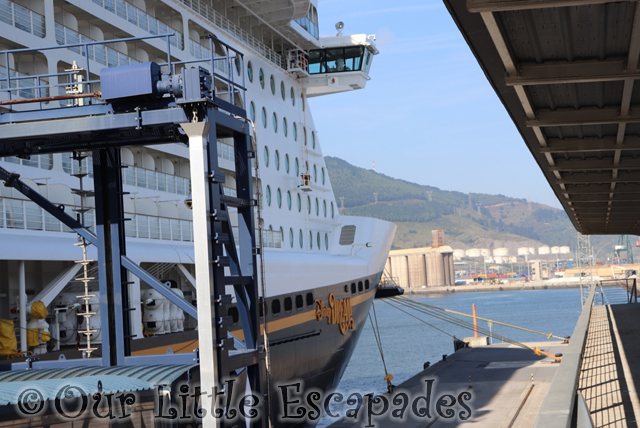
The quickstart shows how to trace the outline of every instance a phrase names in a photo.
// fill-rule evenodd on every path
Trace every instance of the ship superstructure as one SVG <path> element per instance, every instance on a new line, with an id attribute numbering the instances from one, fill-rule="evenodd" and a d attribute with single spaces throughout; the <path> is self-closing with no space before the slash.
<path id="1" fill-rule="evenodd" d="M 159 63 L 165 75 L 200 66 L 217 75 L 212 88 L 228 113 L 249 119 L 251 128 L 253 197 L 257 202 L 255 226 L 261 249 L 259 281 L 263 292 L 271 357 L 270 376 L 274 382 L 300 378 L 310 387 L 335 388 L 352 351 L 380 278 L 395 226 L 378 220 L 344 216 L 339 213 L 308 104 L 310 97 L 364 88 L 376 49 L 371 35 L 318 37 L 317 2 L 300 0 L 252 1 L 45 1 L 0 2 L 0 101 L 38 99 L 38 103 L 4 105 L 0 109 L 6 116 L 31 109 L 50 111 L 52 120 L 93 102 L 83 95 L 100 89 L 101 69 Z M 98 255 L 93 247 L 80 244 L 75 233 L 15 188 L 1 186 L 0 195 L 0 279 L 0 318 L 15 321 L 19 351 L 41 352 L 43 361 L 48 353 L 81 348 L 88 356 L 102 344 L 98 289 Z M 189 147 L 181 141 L 171 144 L 124 145 L 118 150 L 122 163 L 123 203 L 127 256 L 188 302 L 195 302 L 197 291 L 193 221 L 189 203 L 192 189 Z M 94 183 L 95 151 L 59 150 L 50 153 L 4 157 L 0 166 L 92 230 L 100 197 Z M 196 321 L 136 276 L 127 273 L 126 282 L 130 303 L 130 355 L 192 352 L 197 345 Z M 225 198 L 230 201 L 238 198 L 237 165 L 233 138 L 221 134 L 215 143 Z M 347 301 L 355 322 L 343 324 L 323 315 L 323 308 Z M 49 327 L 27 320 L 26 311 L 37 301 L 50 308 Z M 228 214 L 234 241 L 239 243 L 247 232 L 233 207 Z M 236 339 L 244 340 L 237 311 L 230 311 L 230 330 Z M 27 331 L 39 332 L 30 344 Z M 43 331 L 51 332 L 52 346 Z"/>

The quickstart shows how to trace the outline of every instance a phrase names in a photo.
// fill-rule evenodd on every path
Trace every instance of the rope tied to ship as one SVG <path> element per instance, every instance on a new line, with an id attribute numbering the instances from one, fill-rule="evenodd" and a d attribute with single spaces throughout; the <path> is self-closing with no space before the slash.
<path id="1" fill-rule="evenodd" d="M 393 377 L 388 371 L 384 355 L 377 318 L 375 307 L 375 305 L 372 301 L 372 307 L 374 316 L 373 319 L 370 311 L 368 315 L 372 328 L 375 340 L 378 347 L 382 362 L 385 373 L 385 377 L 383 378 L 387 384 L 387 389 L 388 393 L 392 394 L 395 387 L 392 383 Z M 375 326 L 373 320 L 375 318 Z"/>

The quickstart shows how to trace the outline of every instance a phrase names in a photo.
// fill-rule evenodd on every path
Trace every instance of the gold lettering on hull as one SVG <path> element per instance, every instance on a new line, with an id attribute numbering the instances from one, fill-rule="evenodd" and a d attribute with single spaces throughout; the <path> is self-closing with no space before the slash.
<path id="1" fill-rule="evenodd" d="M 325 307 L 325 302 L 316 299 L 315 302 L 317 306 L 315 311 L 317 322 L 325 318 L 326 318 L 329 325 L 338 324 L 341 333 L 345 335 L 348 330 L 353 330 L 355 327 L 355 323 L 352 310 L 351 299 L 347 298 L 340 300 L 336 299 L 334 293 L 330 293 L 328 303 Z"/>

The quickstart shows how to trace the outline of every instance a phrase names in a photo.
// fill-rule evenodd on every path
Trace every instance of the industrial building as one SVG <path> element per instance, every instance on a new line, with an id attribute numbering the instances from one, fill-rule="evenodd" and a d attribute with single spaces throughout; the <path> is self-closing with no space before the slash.
<path id="1" fill-rule="evenodd" d="M 408 289 L 435 286 L 453 286 L 455 281 L 454 272 L 453 251 L 451 247 L 444 245 L 444 232 L 440 230 L 432 230 L 432 247 L 396 250 L 390 251 L 385 268 L 385 272 L 396 281 L 399 286 Z"/>

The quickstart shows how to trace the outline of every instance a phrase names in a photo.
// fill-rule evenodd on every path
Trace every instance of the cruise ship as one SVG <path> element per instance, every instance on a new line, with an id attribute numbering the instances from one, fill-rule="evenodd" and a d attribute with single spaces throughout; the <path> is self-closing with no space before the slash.
<path id="1" fill-rule="evenodd" d="M 315 127 L 308 99 L 365 88 L 376 49 L 374 35 L 343 35 L 341 22 L 334 37 L 319 37 L 317 0 L 0 0 L 0 101 L 38 100 L 28 108 L 63 111 L 86 106 L 87 81 L 98 80 L 105 69 L 172 62 L 204 68 L 243 90 L 215 86 L 219 96 L 246 113 L 253 144 L 253 189 L 256 202 L 255 232 L 261 242 L 259 274 L 262 326 L 268 333 L 268 383 L 273 392 L 281 382 L 302 381 L 305 387 L 329 391 L 337 386 L 368 315 L 395 231 L 393 223 L 340 214 L 321 149 L 322 132 Z M 47 367 L 43 362 L 82 353 L 84 360 L 99 359 L 106 319 L 100 311 L 98 252 L 68 227 L 12 186 L 0 186 L 0 319 L 14 322 L 16 352 L 0 345 L 0 351 L 9 358 L 1 370 Z M 193 220 L 190 205 L 192 189 L 189 147 L 185 143 L 134 145 L 121 148 L 123 195 L 127 257 L 188 302 L 196 303 L 197 293 Z M 92 152 L 60 152 L 0 158 L 0 167 L 19 176 L 22 182 L 93 231 L 95 221 L 96 191 L 93 182 Z M 129 273 L 125 284 L 129 294 L 130 356 L 193 353 L 198 347 L 198 322 L 136 276 Z M 218 164 L 224 176 L 224 196 L 237 197 L 234 142 L 228 138 L 216 139 Z M 229 304 L 229 331 L 237 349 L 244 339 L 235 299 Z M 237 212 L 231 207 L 229 220 L 236 243 L 242 238 Z M 0 113 L 24 111 L 26 103 L 0 105 Z M 38 301 L 50 314 L 42 319 L 32 315 Z"/>

